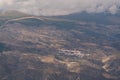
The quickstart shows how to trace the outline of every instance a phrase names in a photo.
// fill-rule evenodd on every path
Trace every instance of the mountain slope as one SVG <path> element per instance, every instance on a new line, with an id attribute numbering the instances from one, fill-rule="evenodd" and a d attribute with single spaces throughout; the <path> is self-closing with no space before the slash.
<path id="1" fill-rule="evenodd" d="M 120 43 L 120 38 L 118 38 L 120 33 L 120 30 L 119 25 L 105 25 L 90 23 L 79 21 L 66 19 L 62 19 L 54 18 L 30 16 L 26 17 L 23 16 L 21 17 L 12 18 L 5 20 L 5 22 L 1 25 L 0 30 L 0 79 L 3 80 L 57 80 L 110 80 L 118 80 L 120 79 L 119 72 L 119 57 L 120 49 L 118 44 Z"/>

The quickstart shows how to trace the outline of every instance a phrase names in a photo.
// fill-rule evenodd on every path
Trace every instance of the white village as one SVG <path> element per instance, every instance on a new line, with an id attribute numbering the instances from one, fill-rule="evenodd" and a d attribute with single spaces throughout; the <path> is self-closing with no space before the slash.
<path id="1" fill-rule="evenodd" d="M 81 58 L 86 57 L 91 55 L 89 54 L 85 54 L 78 50 L 73 50 L 63 49 L 59 49 L 59 54 L 64 55 L 72 56 L 76 56 Z"/>

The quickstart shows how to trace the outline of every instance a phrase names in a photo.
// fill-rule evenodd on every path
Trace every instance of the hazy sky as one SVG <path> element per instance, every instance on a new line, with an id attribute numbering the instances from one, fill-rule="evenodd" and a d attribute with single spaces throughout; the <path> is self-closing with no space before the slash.
<path id="1" fill-rule="evenodd" d="M 31 14 L 38 15 L 64 15 L 72 13 L 85 11 L 91 13 L 91 12 L 94 13 L 99 13 L 104 12 L 106 11 L 111 13 L 114 14 L 118 11 L 119 11 L 120 5 L 120 0 L 0 0 L 0 10 L 16 10 Z"/>

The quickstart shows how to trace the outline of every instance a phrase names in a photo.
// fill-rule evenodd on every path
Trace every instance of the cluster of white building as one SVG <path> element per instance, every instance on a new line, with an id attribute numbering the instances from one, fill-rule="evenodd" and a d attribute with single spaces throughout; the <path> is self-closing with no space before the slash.
<path id="1" fill-rule="evenodd" d="M 64 55 L 68 55 L 81 57 L 89 56 L 91 54 L 82 54 L 81 51 L 77 50 L 71 50 L 63 49 L 59 49 L 59 54 Z"/>

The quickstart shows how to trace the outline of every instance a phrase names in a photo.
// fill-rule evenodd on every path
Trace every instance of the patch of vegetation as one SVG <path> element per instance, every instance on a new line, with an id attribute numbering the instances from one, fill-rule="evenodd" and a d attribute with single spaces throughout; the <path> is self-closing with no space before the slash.
<path id="1" fill-rule="evenodd" d="M 120 40 L 120 33 L 117 34 L 111 36 L 115 37 L 114 38 L 114 39 L 119 40 Z"/>
<path id="2" fill-rule="evenodd" d="M 0 20 L 0 26 L 5 22 L 2 20 Z"/>
<path id="3" fill-rule="evenodd" d="M 0 43 L 0 52 L 11 50 L 10 47 L 9 47 L 5 44 L 4 43 Z"/>
<path id="4" fill-rule="evenodd" d="M 1 43 L 0 44 L 0 52 L 4 51 L 5 49 L 5 44 Z"/>
<path id="5" fill-rule="evenodd" d="M 97 33 L 93 31 L 87 30 L 83 31 L 86 32 L 84 33 L 90 37 L 101 38 L 106 38 L 106 36 L 102 34 Z"/>
<path id="6" fill-rule="evenodd" d="M 23 24 L 27 26 L 39 26 L 43 24 L 44 22 L 41 20 L 36 19 L 32 18 L 28 19 L 25 19 L 17 21 L 19 23 Z M 15 20 L 15 22 L 16 22 L 16 21 Z M 12 23 L 13 23 L 13 22 L 12 21 Z"/>
<path id="7" fill-rule="evenodd" d="M 61 21 L 55 21 L 51 22 L 51 24 L 57 26 L 58 29 L 63 29 L 67 30 L 75 28 L 77 25 L 77 24 L 73 22 Z"/>
<path id="8" fill-rule="evenodd" d="M 120 51 L 120 42 L 114 42 L 112 45 L 113 47 Z"/>

